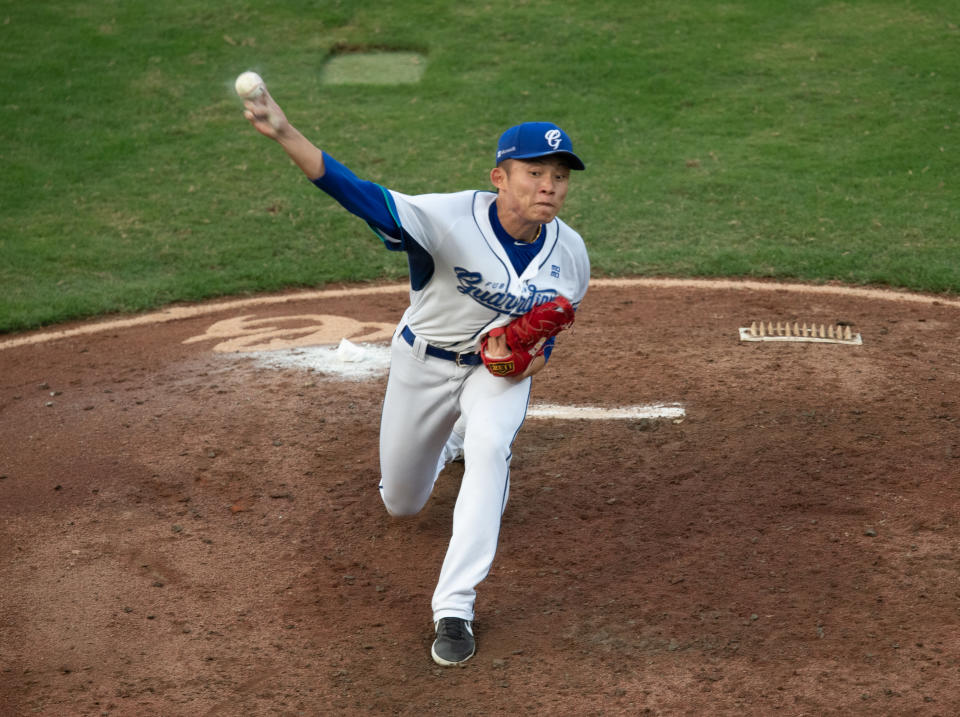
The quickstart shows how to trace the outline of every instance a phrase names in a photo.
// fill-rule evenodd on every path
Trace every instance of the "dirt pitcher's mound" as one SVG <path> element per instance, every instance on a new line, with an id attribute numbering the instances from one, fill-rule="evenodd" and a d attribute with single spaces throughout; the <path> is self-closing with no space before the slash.
<path id="1" fill-rule="evenodd" d="M 448 468 L 423 514 L 403 522 L 389 519 L 378 498 L 377 432 L 385 378 L 382 365 L 352 373 L 328 367 L 361 361 L 340 338 L 376 353 L 406 304 L 403 288 L 284 297 L 285 301 L 207 305 L 173 320 L 84 325 L 0 347 L 0 715 L 263 715 L 372 714 L 954 715 L 960 712 L 960 406 L 960 308 L 950 302 L 727 285 L 598 281 L 533 390 L 532 404 L 603 407 L 682 406 L 681 417 L 596 419 L 529 418 L 515 443 L 511 493 L 493 572 L 478 590 L 478 653 L 465 669 L 441 670 L 429 660 L 431 595 L 444 553 L 461 467 Z M 766 320 L 851 325 L 863 345 L 741 342 L 737 328 Z M 283 364 L 251 350 L 327 351 L 326 359 Z"/>

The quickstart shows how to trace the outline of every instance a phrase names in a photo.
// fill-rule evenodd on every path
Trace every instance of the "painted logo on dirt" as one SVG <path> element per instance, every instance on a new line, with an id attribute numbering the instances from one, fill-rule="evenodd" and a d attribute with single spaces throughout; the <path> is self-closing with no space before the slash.
<path id="1" fill-rule="evenodd" d="M 212 350 L 219 353 L 278 350 L 311 346 L 335 345 L 345 338 L 351 341 L 374 342 L 390 340 L 396 326 L 387 323 L 363 322 L 349 317 L 317 314 L 262 317 L 247 315 L 219 321 L 211 325 L 204 334 L 186 339 L 183 343 L 187 344 L 203 341 L 219 341 Z"/>

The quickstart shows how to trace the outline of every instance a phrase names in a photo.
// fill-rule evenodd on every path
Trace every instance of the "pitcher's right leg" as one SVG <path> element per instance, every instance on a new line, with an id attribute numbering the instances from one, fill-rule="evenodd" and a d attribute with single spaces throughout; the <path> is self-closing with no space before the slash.
<path id="1" fill-rule="evenodd" d="M 414 356 L 411 347 L 403 339 L 393 338 L 390 372 L 382 411 L 380 436 L 381 496 L 388 512 L 395 516 L 413 515 L 421 510 L 431 494 L 443 448 L 459 414 L 458 400 L 461 382 L 456 380 L 458 374 L 469 370 L 444 360 L 427 357 L 421 360 Z"/>

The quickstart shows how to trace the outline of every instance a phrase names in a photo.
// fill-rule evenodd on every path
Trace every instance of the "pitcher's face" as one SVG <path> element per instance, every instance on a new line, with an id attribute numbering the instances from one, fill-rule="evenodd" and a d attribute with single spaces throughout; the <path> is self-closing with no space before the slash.
<path id="1" fill-rule="evenodd" d="M 491 181 L 498 190 L 498 215 L 505 228 L 512 222 L 545 224 L 551 222 L 562 208 L 568 190 L 570 171 L 563 160 L 547 157 L 539 160 L 509 160 L 491 171 Z"/>

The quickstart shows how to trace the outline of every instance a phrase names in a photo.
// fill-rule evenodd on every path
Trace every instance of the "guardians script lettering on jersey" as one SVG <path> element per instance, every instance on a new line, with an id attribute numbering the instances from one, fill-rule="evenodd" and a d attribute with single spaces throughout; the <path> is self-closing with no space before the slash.
<path id="1" fill-rule="evenodd" d="M 534 285 L 528 284 L 525 288 L 530 291 L 522 296 L 515 295 L 508 292 L 495 290 L 492 286 L 503 287 L 502 283 L 485 282 L 481 273 L 470 271 L 461 267 L 454 267 L 459 284 L 458 291 L 486 307 L 501 313 L 516 315 L 524 314 L 534 307 L 557 298 L 558 294 L 555 289 L 539 290 Z"/>

